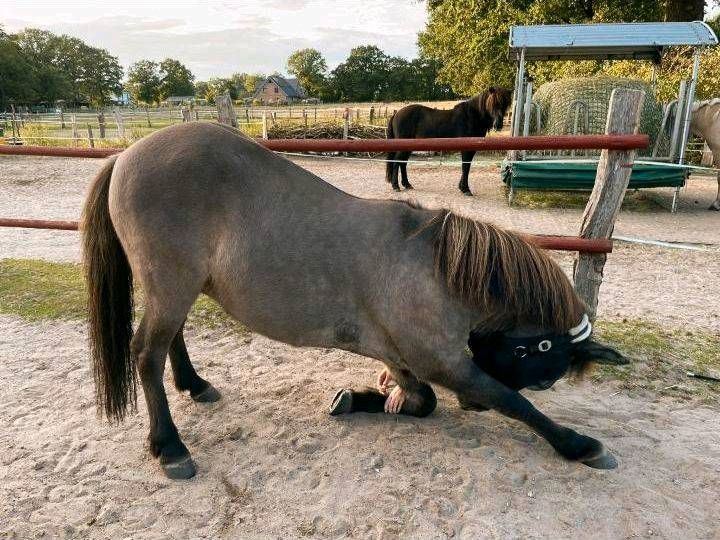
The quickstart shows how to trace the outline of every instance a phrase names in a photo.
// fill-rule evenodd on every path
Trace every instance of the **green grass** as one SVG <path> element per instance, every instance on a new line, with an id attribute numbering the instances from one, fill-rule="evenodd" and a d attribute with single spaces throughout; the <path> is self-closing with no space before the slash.
<path id="1" fill-rule="evenodd" d="M 81 265 L 69 263 L 57 263 L 35 260 L 0 259 L 0 313 L 16 315 L 31 321 L 36 321 L 52 319 L 83 320 L 86 315 L 86 291 Z M 202 294 L 197 300 L 188 316 L 187 324 L 191 327 L 216 328 L 227 327 L 242 333 L 247 331 L 244 327 L 229 317 L 215 301 Z M 136 317 L 141 316 L 143 309 L 142 291 L 136 290 L 135 296 L 136 308 Z"/>
<path id="2" fill-rule="evenodd" d="M 704 401 L 716 401 L 720 395 L 720 384 L 686 377 L 686 370 L 720 377 L 720 336 L 704 330 L 691 330 L 667 329 L 657 324 L 641 320 L 597 321 L 595 338 L 616 348 L 632 361 L 629 366 L 617 367 L 600 366 L 590 377 L 597 382 L 611 381 L 630 393 L 651 393 L 657 395 L 667 395 L 679 400 L 698 398 Z M 56 263 L 34 260 L 0 259 L 0 313 L 16 315 L 30 321 L 55 319 L 72 320 L 84 320 L 86 297 L 81 265 L 68 263 Z M 248 330 L 230 318 L 215 301 L 203 295 L 196 302 L 188 317 L 188 326 L 203 328 L 227 328 L 242 333 Z M 136 297 L 138 316 L 142 311 L 142 291 L 137 291 Z"/>
<path id="3" fill-rule="evenodd" d="M 587 204 L 591 192 L 572 192 L 529 190 L 523 190 L 515 191 L 513 205 L 521 208 L 536 209 L 556 208 L 563 209 L 583 209 Z M 622 204 L 622 210 L 641 212 L 655 212 L 663 207 L 640 191 L 627 191 Z"/>

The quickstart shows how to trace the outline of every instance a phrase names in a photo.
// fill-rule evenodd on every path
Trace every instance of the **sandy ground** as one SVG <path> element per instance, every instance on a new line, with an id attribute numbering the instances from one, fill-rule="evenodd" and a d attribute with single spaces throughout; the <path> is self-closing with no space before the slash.
<path id="1" fill-rule="evenodd" d="M 327 416 L 326 407 L 336 388 L 371 383 L 379 364 L 341 351 L 293 348 L 256 335 L 240 336 L 225 331 L 190 330 L 187 342 L 196 367 L 223 392 L 225 398 L 214 405 L 198 405 L 168 387 L 174 418 L 199 467 L 198 477 L 185 483 L 166 480 L 143 447 L 148 425 L 144 407 L 121 426 L 109 426 L 95 418 L 83 323 L 59 321 L 31 323 L 12 316 L 0 317 L 0 537 L 179 538 L 395 537 L 526 538 L 719 537 L 720 408 L 619 391 L 612 383 L 571 385 L 560 382 L 554 390 L 529 396 L 539 407 L 557 420 L 604 441 L 621 462 L 617 471 L 601 472 L 561 460 L 544 441 L 519 424 L 495 414 L 460 411 L 451 395 L 440 390 L 438 411 L 423 420 L 377 415 Z M 615 232 L 621 235 L 706 244 L 711 252 L 700 253 L 621 244 L 609 258 L 600 303 L 603 318 L 643 318 L 667 325 L 720 331 L 720 214 L 705 212 L 716 190 L 711 180 L 693 179 L 684 192 L 680 212 L 622 213 Z M 100 162 L 89 160 L 1 157 L 0 162 L 0 216 L 76 219 L 86 186 Z M 429 206 L 445 206 L 527 232 L 576 234 L 581 210 L 525 210 L 506 207 L 499 181 L 491 171 L 475 171 L 470 179 L 477 198 L 462 197 L 456 190 L 458 169 L 420 166 L 410 172 L 417 189 L 410 195 Z M 0 229 L 0 256 L 69 261 L 79 260 L 77 233 Z M 379 164 L 301 159 L 300 163 L 348 192 L 367 197 L 390 197 Z M 658 190 L 657 198 L 669 202 L 670 190 Z M 559 256 L 568 269 L 570 256 Z"/>

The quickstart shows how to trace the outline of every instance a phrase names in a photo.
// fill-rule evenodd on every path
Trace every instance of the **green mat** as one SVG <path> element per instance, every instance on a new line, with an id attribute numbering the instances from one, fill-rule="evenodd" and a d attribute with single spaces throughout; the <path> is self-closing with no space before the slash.
<path id="1" fill-rule="evenodd" d="M 506 160 L 502 165 L 501 175 L 504 183 L 516 189 L 555 190 L 592 190 L 595 181 L 597 166 L 597 162 L 577 162 L 569 161 L 565 162 L 521 161 L 510 162 Z M 630 179 L 628 189 L 633 189 L 663 187 L 681 187 L 685 185 L 688 169 L 647 164 L 635 164 Z"/>

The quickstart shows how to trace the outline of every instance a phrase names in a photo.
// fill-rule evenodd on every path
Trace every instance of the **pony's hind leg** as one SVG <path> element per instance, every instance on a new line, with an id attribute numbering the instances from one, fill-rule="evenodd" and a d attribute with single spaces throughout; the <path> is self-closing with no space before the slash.
<path id="1" fill-rule="evenodd" d="M 165 474 L 172 479 L 184 479 L 194 476 L 196 469 L 188 450 L 181 440 L 171 416 L 163 381 L 165 364 L 172 342 L 181 329 L 187 314 L 200 289 L 199 285 L 196 291 L 190 287 L 182 287 L 188 283 L 179 284 L 175 283 L 160 284 L 145 280 L 146 306 L 145 314 L 131 344 L 131 351 L 136 357 L 138 370 L 146 401 L 150 423 L 149 446 L 153 456 L 158 457 Z"/>
<path id="2" fill-rule="evenodd" d="M 718 189 L 716 199 L 711 205 L 708 210 L 713 210 L 720 211 L 720 173 L 718 173 L 717 178 L 718 185 Z"/>
<path id="3" fill-rule="evenodd" d="M 175 386 L 180 392 L 189 391 L 191 398 L 197 402 L 214 402 L 220 399 L 221 395 L 210 383 L 199 376 L 191 363 L 184 339 L 184 322 L 170 344 L 169 354 L 174 378 Z"/>
<path id="4" fill-rule="evenodd" d="M 407 189 L 413 189 L 413 186 L 409 183 L 407 169 L 407 163 L 412 152 L 397 152 L 397 158 L 400 162 L 399 165 L 402 181 L 402 185 Z"/>

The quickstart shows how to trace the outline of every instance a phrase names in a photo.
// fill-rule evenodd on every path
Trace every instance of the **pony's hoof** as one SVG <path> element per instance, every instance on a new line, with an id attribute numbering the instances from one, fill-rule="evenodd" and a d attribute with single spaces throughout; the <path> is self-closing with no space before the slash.
<path id="1" fill-rule="evenodd" d="M 393 187 L 393 189 L 394 191 L 399 192 L 401 191 L 399 187 Z"/>
<path id="2" fill-rule="evenodd" d="M 473 196 L 473 193 L 469 190 L 464 190 L 463 193 L 463 195 L 468 196 Z"/>
<path id="3" fill-rule="evenodd" d="M 407 190 L 411 190 L 415 188 L 412 185 L 408 184 L 406 185 L 404 185 L 404 188 Z"/>
<path id="4" fill-rule="evenodd" d="M 614 469 L 618 467 L 618 463 L 615 457 L 611 453 L 606 450 L 605 449 L 600 456 L 590 459 L 582 461 L 582 463 L 592 468 L 604 470 L 609 470 Z"/>
<path id="5" fill-rule="evenodd" d="M 714 201 L 708 209 L 708 210 L 719 211 L 720 211 L 720 201 Z"/>
<path id="6" fill-rule="evenodd" d="M 192 478 L 196 473 L 196 468 L 190 455 L 180 457 L 179 459 L 164 464 L 161 457 L 161 466 L 165 475 L 170 479 L 175 480 L 179 480 Z"/>
<path id="7" fill-rule="evenodd" d="M 351 390 L 341 389 L 336 394 L 332 401 L 329 411 L 330 415 L 334 416 L 351 412 L 353 399 Z"/>
<path id="8" fill-rule="evenodd" d="M 220 391 L 216 390 L 210 383 L 207 388 L 198 394 L 196 395 L 190 395 L 195 402 L 204 403 L 217 402 L 221 397 Z"/>

